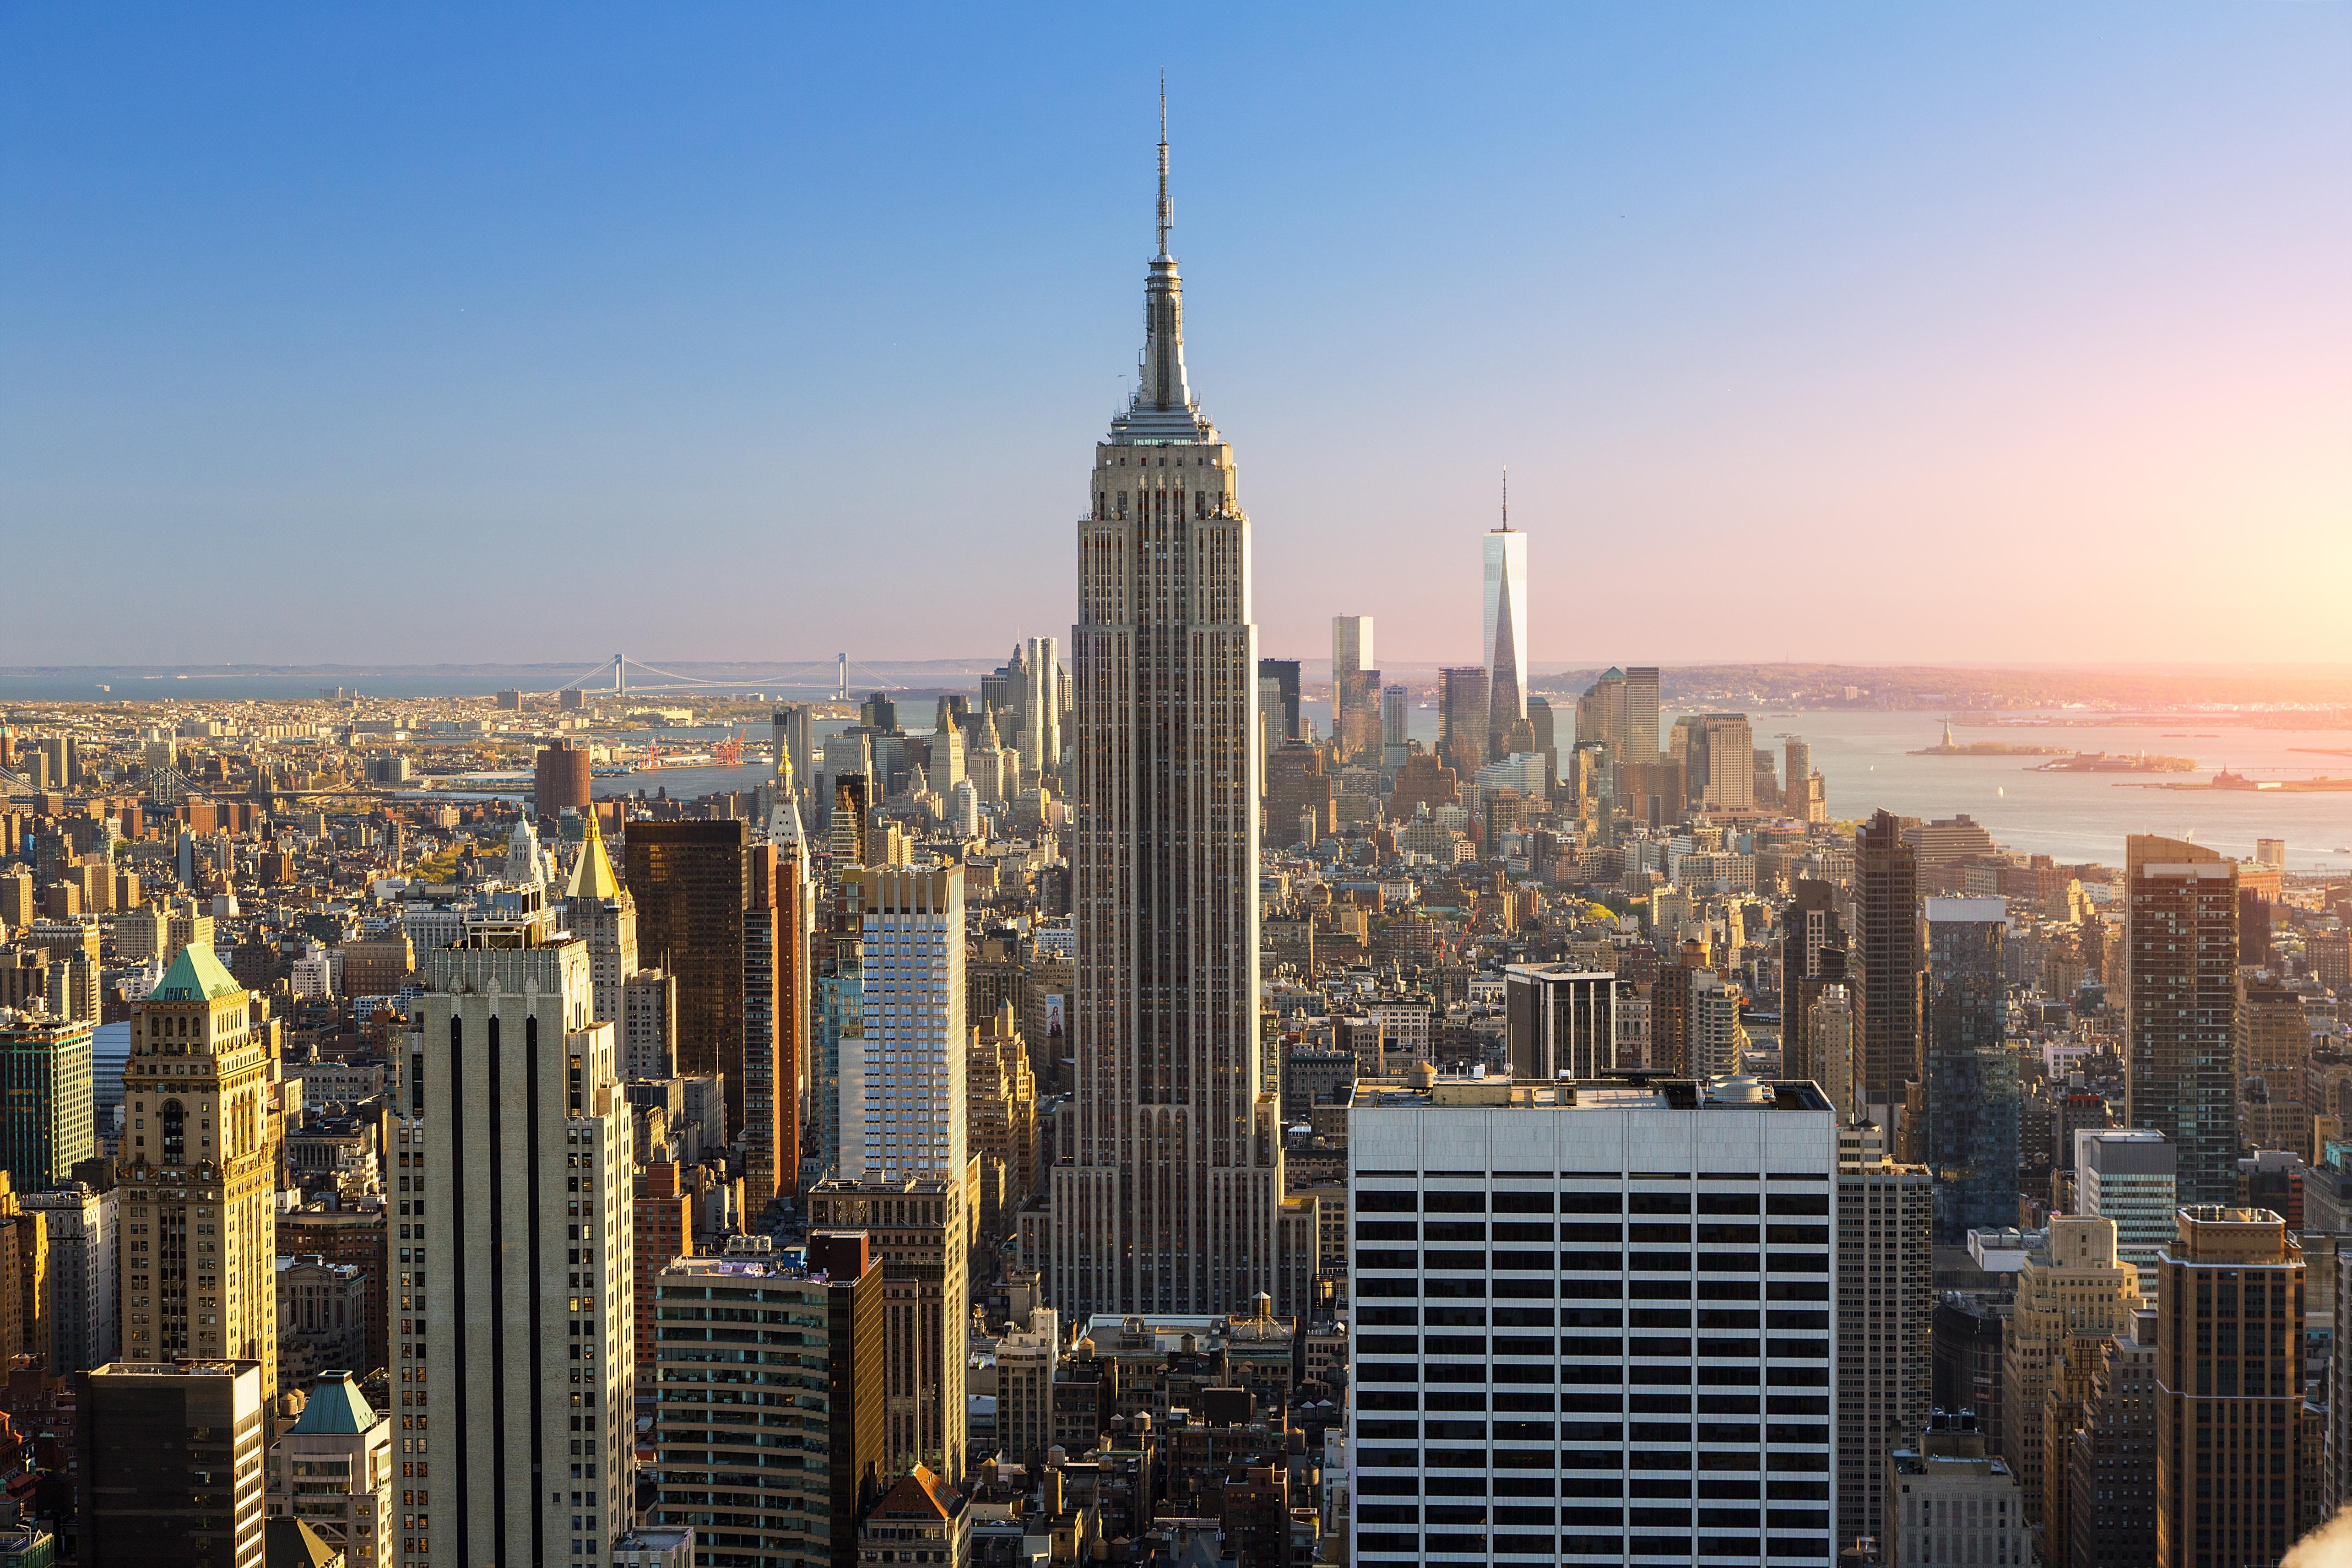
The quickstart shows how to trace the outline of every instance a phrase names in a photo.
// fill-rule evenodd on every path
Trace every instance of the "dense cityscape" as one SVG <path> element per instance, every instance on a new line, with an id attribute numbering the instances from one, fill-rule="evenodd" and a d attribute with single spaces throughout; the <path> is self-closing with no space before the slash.
<path id="1" fill-rule="evenodd" d="M 1918 711 L 1918 754 L 2125 776 L 2111 786 L 2298 797 L 2352 786 L 2199 765 L 2197 732 L 2114 753 L 2067 742 L 2070 692 L 2034 672 L 1622 667 L 1538 678 L 1528 554 L 1565 545 L 1513 525 L 1499 476 L 1492 527 L 1428 545 L 1479 560 L 1476 660 L 1384 675 L 1372 613 L 1333 614 L 1328 664 L 1262 651 L 1237 454 L 1192 387 L 1163 127 L 1140 362 L 1087 471 L 1068 634 L 1024 637 L 977 683 L 730 683 L 611 659 L 551 689 L 216 699 L 176 684 L 0 708 L 0 1564 L 654 1568 L 1283 1568 L 1444 1563 L 2230 1568 L 2278 1563 L 2351 1502 L 2352 860 L 2276 836 L 2226 848 L 2122 826 L 2157 796 L 2118 792 L 2111 849 L 2090 859 L 2011 848 L 1971 814 L 1884 810 L 1874 777 L 1820 766 L 1806 720 L 1862 708 Z M 2352 708 L 2323 682 L 2226 719 L 2342 733 Z M 2158 681 L 2108 672 L 2122 722 L 2158 723 Z"/>

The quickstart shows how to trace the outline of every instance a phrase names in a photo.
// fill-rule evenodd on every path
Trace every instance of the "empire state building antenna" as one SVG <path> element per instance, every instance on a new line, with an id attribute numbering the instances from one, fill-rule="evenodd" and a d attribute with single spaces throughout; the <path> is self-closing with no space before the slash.
<path id="1" fill-rule="evenodd" d="M 1158 146 L 1159 196 L 1157 208 L 1158 254 L 1162 258 L 1169 257 L 1168 239 L 1172 225 L 1172 205 L 1169 191 L 1169 145 L 1167 138 L 1167 106 L 1164 68 L 1160 77 L 1160 135 Z"/>

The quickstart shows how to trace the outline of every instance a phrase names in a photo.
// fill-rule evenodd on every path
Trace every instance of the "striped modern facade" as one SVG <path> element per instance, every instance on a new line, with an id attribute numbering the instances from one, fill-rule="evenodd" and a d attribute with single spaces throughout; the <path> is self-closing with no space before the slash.
<path id="1" fill-rule="evenodd" d="M 1434 1561 L 1505 1563 L 1823 1563 L 1833 1560 L 1836 1330 L 1831 1268 L 1838 1194 L 1835 1113 L 1811 1083 L 1727 1079 L 1522 1084 L 1496 1078 L 1357 1086 L 1349 1132 L 1356 1356 L 1349 1439 L 1355 1468 L 1352 1560 L 1367 1568 Z"/>

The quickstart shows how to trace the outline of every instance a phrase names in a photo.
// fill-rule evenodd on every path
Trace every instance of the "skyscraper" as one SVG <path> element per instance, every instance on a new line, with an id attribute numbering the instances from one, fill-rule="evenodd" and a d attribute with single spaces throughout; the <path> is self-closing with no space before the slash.
<path id="1" fill-rule="evenodd" d="M 1807 823 L 1827 821 L 1825 792 L 1820 776 L 1813 767 L 1810 744 L 1801 737 L 1790 735 L 1784 742 L 1784 785 L 1783 810 L 1786 815 Z"/>
<path id="2" fill-rule="evenodd" d="M 1559 776 L 1555 711 L 1549 699 L 1531 695 L 1527 701 L 1527 714 L 1535 750 L 1545 757 L 1545 782 L 1548 792 Z"/>
<path id="3" fill-rule="evenodd" d="M 1057 639 L 1049 636 L 1028 640 L 1019 744 L 1024 766 L 1033 774 L 1058 768 L 1063 746 L 1059 731 L 1060 671 Z"/>
<path id="4" fill-rule="evenodd" d="M 1504 974 L 1507 1064 L 1515 1078 L 1539 1082 L 1559 1079 L 1593 1079 L 1617 1069 L 1617 981 L 1610 972 L 1582 972 L 1572 963 L 1505 965 Z"/>
<path id="5" fill-rule="evenodd" d="M 536 752 L 534 773 L 534 814 L 542 820 L 554 821 L 566 810 L 584 812 L 591 798 L 591 762 L 587 749 L 559 738 Z"/>
<path id="6" fill-rule="evenodd" d="M 776 1166 L 779 1190 L 797 1193 L 802 1186 L 809 1129 L 815 1115 L 816 1027 L 821 1011 L 817 998 L 819 897 L 812 868 L 812 856 L 791 757 L 781 754 L 767 791 L 768 808 L 762 837 L 774 855 L 778 926 L 777 1079 L 780 1095 L 790 1092 L 789 1103 L 780 1100 Z M 961 732 L 950 726 L 946 733 L 961 750 Z M 959 792 L 970 793 L 970 780 L 959 780 Z"/>
<path id="7" fill-rule="evenodd" d="M 1439 757 L 1466 783 L 1487 760 L 1491 710 L 1485 667 L 1452 667 L 1440 669 Z"/>
<path id="8" fill-rule="evenodd" d="M 1507 493 L 1501 526 L 1485 534 L 1483 555 L 1483 626 L 1482 652 L 1487 675 L 1490 707 L 1487 732 L 1490 756 L 1504 743 L 1513 726 L 1527 716 L 1526 533 L 1509 529 Z"/>
<path id="9" fill-rule="evenodd" d="M 1073 633 L 1076 729 L 1073 866 L 1076 1090 L 1068 1146 L 1053 1174 L 1052 1301 L 1065 1313 L 1234 1310 L 1275 1284 L 1282 1180 L 1276 1099 L 1264 1090 L 1258 1048 L 1258 757 L 1248 521 L 1238 502 L 1233 450 L 1192 399 L 1182 357 L 1181 279 L 1166 244 L 1171 222 L 1162 130 L 1158 253 L 1149 265 L 1142 371 L 1132 404 L 1097 448 L 1089 515 L 1078 524 L 1080 619 Z M 1370 659 L 1368 619 L 1336 648 L 1356 669 Z"/>
<path id="10" fill-rule="evenodd" d="M 2101 1127 L 2077 1129 L 2070 1150 L 2075 1177 L 2074 1213 L 2110 1220 L 2116 1226 L 2118 1256 L 2141 1270 L 2143 1296 L 2153 1299 L 2157 1291 L 2156 1263 L 2161 1249 L 2175 1237 L 2178 1205 L 2178 1151 L 2164 1134 L 2150 1130 Z"/>
<path id="11" fill-rule="evenodd" d="M 1654 761 L 1659 750 L 1659 670 L 1657 667 L 1631 667 L 1624 671 L 1622 707 L 1623 727 L 1622 747 L 1626 760 L 1645 763 Z"/>
<path id="12" fill-rule="evenodd" d="M 1927 945 L 1926 1019 L 1927 1161 L 1936 1174 L 1938 1244 L 1965 1247 L 1968 1230 L 2010 1226 L 2017 1215 L 2019 1090 L 2016 1055 L 2006 1045 L 2007 999 L 2003 958 L 2007 910 L 2004 899 L 1930 897 L 1926 902 Z M 2038 1482 L 2028 1479 L 2028 1499 L 2038 1495 Z"/>
<path id="13" fill-rule="evenodd" d="M 1748 1079 L 1535 1084 L 1503 1076 L 1400 1085 L 1358 1082 L 1348 1150 L 1355 1357 L 1349 1438 L 1356 1488 L 1350 1560 L 1368 1568 L 1448 1560 L 1626 1561 L 1830 1563 L 1838 1513 L 1832 1232 L 1840 1173 L 1834 1114 L 1811 1085 Z"/>
<path id="14" fill-rule="evenodd" d="M 1927 1426 L 1889 1454 L 1885 1484 L 1888 1500 L 1885 1562 L 1905 1565 L 1989 1561 L 2013 1564 L 2029 1562 L 2029 1536 L 2015 1475 L 1990 1449 L 1985 1426 L 1974 1413 L 1937 1410 L 1931 1413 Z"/>
<path id="15" fill-rule="evenodd" d="M 1380 695 L 1382 747 L 1381 763 L 1385 781 L 1404 766 L 1410 755 L 1409 719 L 1410 695 L 1404 685 L 1391 684 L 1381 688 Z"/>
<path id="16" fill-rule="evenodd" d="M 1783 1077 L 1811 1080 L 1830 1089 L 1830 1066 L 1817 1049 L 1807 1026 L 1812 1005 L 1828 987 L 1843 985 L 1846 974 L 1846 936 L 1837 911 L 1837 890 L 1832 883 L 1804 878 L 1796 881 L 1793 899 L 1783 911 L 1780 961 Z M 1832 1090 L 1833 1104 L 1840 1098 Z"/>
<path id="17" fill-rule="evenodd" d="M 745 1125 L 746 1050 L 752 1048 L 745 1026 L 745 930 L 751 892 L 748 824 L 739 819 L 631 822 L 626 836 L 627 885 L 636 902 L 639 949 L 677 978 L 677 1068 L 688 1077 L 723 1073 L 729 1139 L 741 1134 Z M 773 1050 L 772 1017 L 764 1049 Z"/>
<path id="18" fill-rule="evenodd" d="M 2167 838 L 2135 835 L 2126 841 L 2126 1123 L 2165 1132 L 2178 1154 L 2178 1200 L 2183 1206 L 2233 1202 L 2235 1197 L 2237 1150 L 2238 868 L 2208 847 Z"/>
<path id="19" fill-rule="evenodd" d="M 2298 1515 L 2305 1443 L 2300 1346 L 2305 1268 L 2302 1247 L 2277 1214 L 2261 1209 L 2186 1205 L 2178 1212 L 2176 1241 L 2160 1253 L 2157 1373 L 2157 1563 L 2163 1568 L 2277 1562 L 2304 1527 Z"/>
<path id="20" fill-rule="evenodd" d="M 1655 761 L 1652 755 L 1624 755 L 1626 679 L 1623 671 L 1613 667 L 1603 672 L 1578 700 L 1575 717 L 1575 740 L 1578 744 L 1598 743 L 1606 747 L 1612 762 L 1645 763 Z"/>
<path id="21" fill-rule="evenodd" d="M 812 1232 L 864 1231 L 883 1264 L 885 1331 L 884 1474 L 904 1474 L 919 1462 L 954 1479 L 965 1475 L 968 1455 L 966 1388 L 970 1318 L 968 1256 L 971 1225 L 964 1179 L 930 1175 L 898 1181 L 825 1181 L 809 1189 L 808 1206 Z"/>
<path id="22" fill-rule="evenodd" d="M 802 1095 L 798 1067 L 810 1013 L 806 953 L 808 917 L 803 900 L 808 891 L 792 847 L 762 841 L 748 847 L 749 879 L 743 921 L 743 1089 L 746 1202 L 755 1215 L 777 1198 L 793 1196 L 799 1186 Z"/>
<path id="23" fill-rule="evenodd" d="M 637 971 L 637 921 L 634 897 L 614 875 L 597 816 L 592 813 L 586 817 L 586 838 L 565 890 L 568 928 L 586 943 L 592 959 L 593 1016 L 599 1022 L 622 1023 L 625 985 Z"/>
<path id="24" fill-rule="evenodd" d="M 967 1161 L 963 868 L 884 868 L 864 869 L 861 905 L 864 955 L 863 1029 L 843 1065 L 840 1172 L 847 1181 L 897 1181 L 918 1175 L 940 1175 L 961 1183 Z"/>
<path id="25" fill-rule="evenodd" d="M 1699 774 L 1687 780 L 1692 799 L 1708 808 L 1741 811 L 1752 809 L 1755 804 L 1752 729 L 1744 713 L 1715 713 L 1703 716 L 1696 728 Z"/>
<path id="26" fill-rule="evenodd" d="M 2078 1424 L 2066 1438 L 2067 1541 L 2063 1560 L 2053 1547 L 2049 1560 L 2066 1568 L 2107 1568 L 2114 1564 L 2150 1564 L 2155 1559 L 2156 1421 L 2153 1394 L 2158 1356 L 2157 1312 L 2151 1308 L 2134 1314 L 2130 1334 L 2098 1344 L 2099 1364 L 2091 1373 Z"/>
<path id="27" fill-rule="evenodd" d="M 123 1071 L 129 1130 L 122 1156 L 121 1279 L 124 1354 L 133 1362 L 164 1363 L 184 1356 L 257 1362 L 266 1394 L 277 1390 L 274 1198 L 280 1128 L 271 1100 L 268 1036 L 255 1026 L 253 1000 L 205 946 L 185 947 L 133 1016 L 131 1053 Z"/>
<path id="28" fill-rule="evenodd" d="M 1374 719 L 1363 710 L 1372 702 L 1377 682 L 1365 679 L 1377 666 L 1372 616 L 1342 616 L 1334 617 L 1332 667 L 1333 710 L 1332 735 L 1341 761 L 1353 760 L 1361 747 L 1368 742 Z"/>
<path id="29" fill-rule="evenodd" d="M 1878 1108 L 1869 1113 L 1883 1127 L 1895 1128 L 1895 1111 L 1904 1103 L 1905 1085 L 1918 1079 L 1921 956 L 1916 850 L 1901 837 L 1902 821 L 1883 809 L 1857 831 L 1854 856 L 1856 931 L 1849 952 L 1849 987 L 1856 992 L 1859 1076 L 1856 1101 Z"/>
<path id="30" fill-rule="evenodd" d="M 2093 1217 L 2052 1216 L 2042 1248 L 2031 1252 L 2018 1278 L 2013 1310 L 2004 1333 L 2001 1452 L 2020 1477 L 2022 1500 L 2030 1521 L 2043 1525 L 2047 1472 L 2045 1407 L 2074 1338 L 2110 1339 L 2126 1331 L 2141 1300 L 2137 1271 L 2117 1258 L 2115 1222 Z"/>
<path id="31" fill-rule="evenodd" d="M 1930 1327 L 1935 1300 L 1932 1266 L 1932 1178 L 1926 1166 L 1890 1161 L 1883 1130 L 1873 1124 L 1846 1122 L 1840 1129 L 1836 1213 L 1839 1282 L 1835 1296 L 1839 1353 L 1836 1375 L 1838 1539 L 1850 1542 L 1861 1534 L 1884 1538 L 1886 1527 L 1881 1471 L 1894 1445 L 1925 1423 L 1931 1406 Z"/>
<path id="32" fill-rule="evenodd" d="M 80 1560 L 90 1563 L 138 1563 L 158 1568 L 259 1568 L 264 1561 L 264 1465 L 268 1442 L 268 1373 L 249 1359 L 209 1358 L 158 1361 L 142 1358 L 100 1367 L 77 1378 L 76 1514 Z"/>
<path id="33" fill-rule="evenodd" d="M 678 1257 L 656 1275 L 656 1310 L 665 1328 L 665 1341 L 642 1347 L 651 1375 L 657 1366 L 664 1393 L 655 1436 L 662 1484 L 655 1517 L 661 1524 L 693 1526 L 711 1561 L 818 1564 L 835 1561 L 835 1465 L 854 1483 L 858 1468 L 845 1452 L 833 1464 L 813 1457 L 779 1473 L 771 1446 L 789 1442 L 814 1456 L 826 1454 L 844 1418 L 839 1390 L 870 1383 L 867 1401 L 877 1426 L 880 1365 L 856 1366 L 858 1348 L 878 1364 L 883 1280 L 879 1265 L 836 1282 L 815 1256 L 843 1249 L 813 1246 L 804 1268 L 777 1257 Z M 853 1293 L 866 1333 L 845 1345 L 831 1330 L 836 1295 Z M 704 1334 L 716 1333 L 756 1348 L 733 1353 L 752 1364 L 716 1364 Z M 767 1405 L 755 1427 L 742 1423 L 734 1405 L 753 1398 Z M 667 1327 L 704 1322 L 730 1325 L 723 1328 Z M 868 1483 L 866 1500 L 878 1489 L 878 1473 Z"/>
<path id="34" fill-rule="evenodd" d="M 404 1560 L 413 1568 L 434 1563 L 514 1562 L 603 1568 L 630 1510 L 633 1346 L 632 1112 L 619 1092 L 614 1026 L 593 1019 L 591 967 L 584 943 L 572 940 L 524 948 L 448 947 L 427 953 L 417 1058 L 424 1143 L 424 1219 L 401 1258 L 418 1287 L 415 1314 L 425 1365 L 400 1368 L 401 1409 L 415 1412 L 431 1473 L 431 1502 L 402 1514 Z"/>
<path id="35" fill-rule="evenodd" d="M 812 710 L 806 703 L 776 707 L 772 716 L 772 742 L 777 752 L 776 771 L 781 773 L 787 759 L 793 775 L 803 779 L 815 778 L 815 758 L 812 744 Z"/>
<path id="36" fill-rule="evenodd" d="M 1265 683 L 1271 681 L 1275 700 L 1266 716 L 1271 739 L 1280 742 L 1298 741 L 1304 738 L 1300 710 L 1300 660 L 1261 658 L 1257 664 L 1262 693 L 1266 689 Z"/>
<path id="37" fill-rule="evenodd" d="M 70 1179 L 74 1166 L 94 1152 L 92 1087 L 92 1023 L 54 1019 L 41 1016 L 0 1011 L 0 1161 L 19 1192 L 30 1193 L 53 1186 Z"/>
<path id="38" fill-rule="evenodd" d="M 79 1179 L 47 1191 L 26 1194 L 20 1200 L 25 1210 L 40 1212 L 46 1235 L 52 1303 L 47 1369 L 57 1376 L 91 1368 L 116 1359 L 120 1347 L 119 1187 L 97 1187 Z M 92 1178 L 105 1179 L 103 1163 L 88 1170 Z"/>

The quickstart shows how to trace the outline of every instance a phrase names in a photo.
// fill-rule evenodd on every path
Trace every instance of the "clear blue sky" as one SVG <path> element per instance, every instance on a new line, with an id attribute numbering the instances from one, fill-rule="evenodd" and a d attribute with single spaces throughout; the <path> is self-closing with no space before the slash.
<path id="1" fill-rule="evenodd" d="M 0 20 L 0 663 L 341 659 L 920 658 L 989 652 L 1072 619 L 1074 533 L 1091 449 L 1135 362 L 1150 230 L 1155 73 L 1168 68 L 1192 384 L 1239 452 L 1266 652 L 1325 655 L 1331 614 L 1374 614 L 1388 662 L 1475 657 L 1477 547 L 1504 462 L 1531 547 L 1531 651 L 1538 667 L 1600 658 L 2352 658 L 2340 605 L 2352 567 L 2352 18 L 2347 5 L 1070 9 L 890 14 L 857 7 L 154 7 L 17 5 Z"/>

